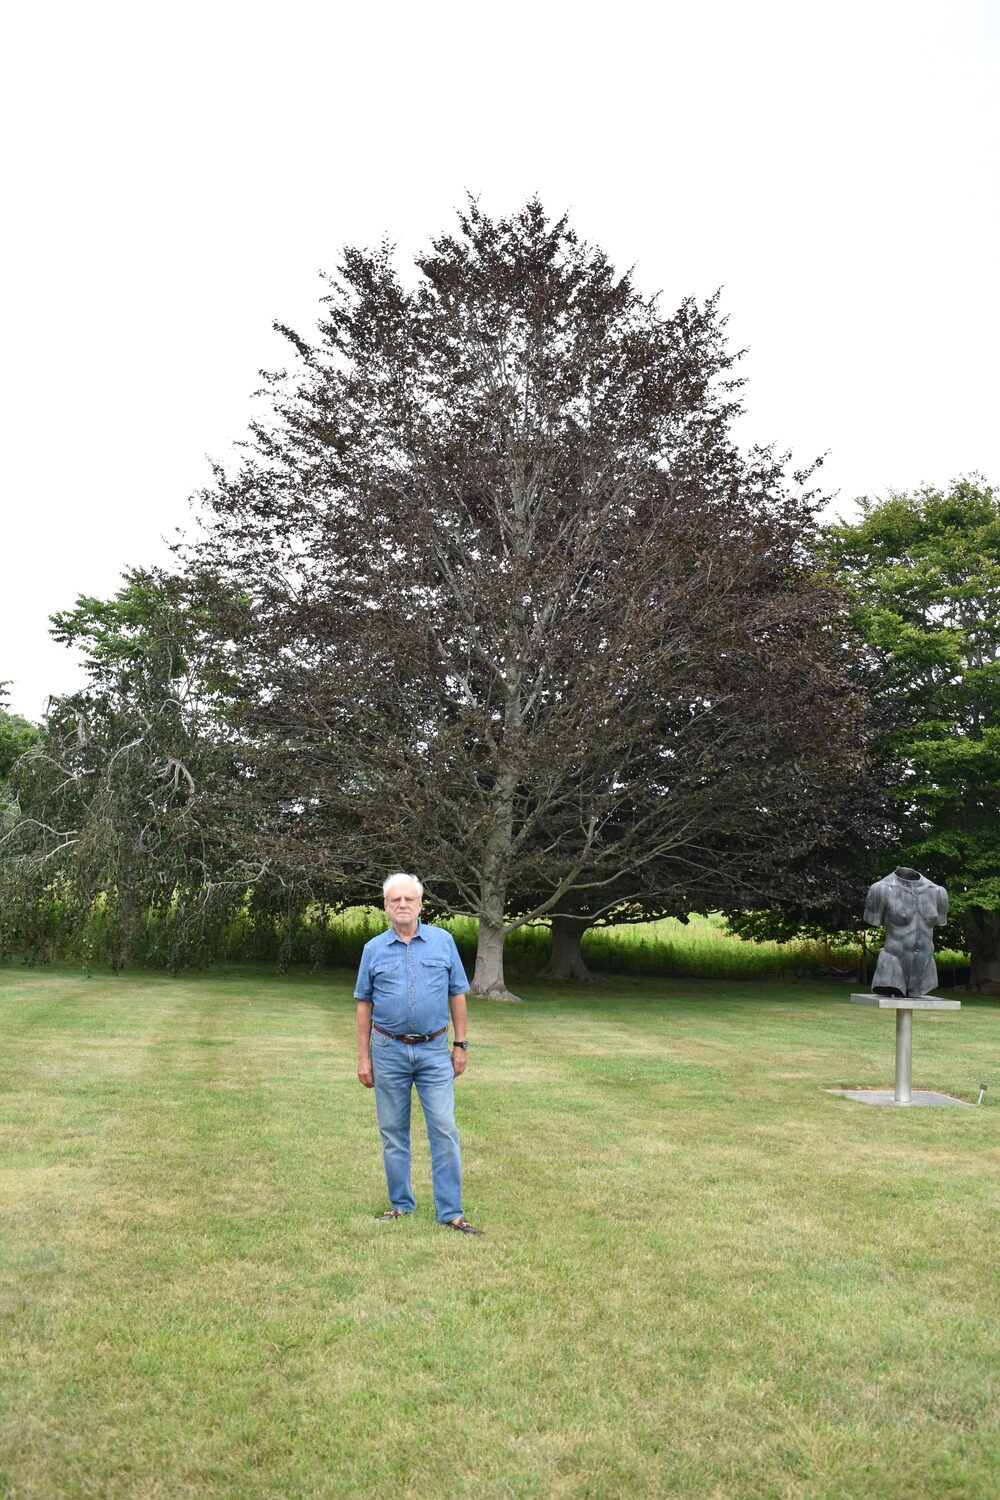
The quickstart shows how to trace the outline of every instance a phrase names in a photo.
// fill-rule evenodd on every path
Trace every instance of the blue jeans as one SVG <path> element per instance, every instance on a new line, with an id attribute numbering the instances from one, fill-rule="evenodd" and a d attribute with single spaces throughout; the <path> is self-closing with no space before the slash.
<path id="1" fill-rule="evenodd" d="M 383 1155 L 390 1205 L 408 1213 L 416 1208 L 411 1181 L 410 1121 L 412 1089 L 415 1085 L 423 1111 L 429 1142 L 436 1219 L 442 1223 L 461 1216 L 461 1159 L 454 1110 L 454 1076 L 447 1034 L 426 1043 L 405 1044 L 373 1031 L 371 1040 L 377 1119 L 382 1141 Z"/>

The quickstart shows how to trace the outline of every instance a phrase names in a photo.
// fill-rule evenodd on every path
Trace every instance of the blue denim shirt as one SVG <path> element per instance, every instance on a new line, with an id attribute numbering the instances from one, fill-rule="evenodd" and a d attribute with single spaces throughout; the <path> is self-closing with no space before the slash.
<path id="1" fill-rule="evenodd" d="M 420 923 L 413 938 L 405 944 L 392 927 L 368 941 L 364 948 L 355 989 L 355 999 L 373 1003 L 372 1022 L 390 1032 L 421 1035 L 433 1033 L 449 1023 L 449 996 L 467 992 L 468 980 L 453 938 L 446 930 Z"/>

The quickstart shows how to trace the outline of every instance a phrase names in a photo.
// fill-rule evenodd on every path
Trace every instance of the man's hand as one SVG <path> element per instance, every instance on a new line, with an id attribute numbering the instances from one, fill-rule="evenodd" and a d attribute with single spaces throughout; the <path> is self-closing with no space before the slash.
<path id="1" fill-rule="evenodd" d="M 374 1079 L 371 1055 L 372 1011 L 372 1002 L 359 1000 L 356 1007 L 356 1047 L 358 1059 L 357 1075 L 360 1082 L 366 1088 L 374 1088 Z"/>
<path id="2" fill-rule="evenodd" d="M 449 994 L 449 1003 L 454 1037 L 463 1041 L 467 1040 L 468 1032 L 467 1002 L 465 993 Z M 467 1054 L 464 1047 L 453 1047 L 451 1054 L 454 1078 L 460 1076 L 465 1071 L 467 1063 Z"/>

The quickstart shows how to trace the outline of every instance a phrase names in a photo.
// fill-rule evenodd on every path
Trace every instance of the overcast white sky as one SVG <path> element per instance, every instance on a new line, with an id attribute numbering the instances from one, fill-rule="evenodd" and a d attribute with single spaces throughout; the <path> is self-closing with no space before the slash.
<path id="1" fill-rule="evenodd" d="M 837 0 L 660 0 L 659 5 L 427 0 L 422 5 L 180 0 L 171 5 L 45 0 L 11 10 L 0 79 L 7 229 L 2 241 L 4 476 L 0 678 L 12 679 L 11 706 L 37 719 L 48 695 L 78 686 L 79 666 L 47 637 L 48 616 L 82 594 L 112 595 L 124 568 L 166 560 L 162 538 L 189 524 L 188 498 L 246 427 L 257 371 L 285 360 L 272 318 L 310 331 L 322 290 L 318 271 L 333 268 L 344 243 L 372 244 L 387 233 L 407 260 L 446 227 L 469 189 L 492 214 L 513 209 L 534 192 L 610 255 L 669 311 L 688 293 L 703 298 L 722 284 L 734 347 L 748 346 L 745 438 L 779 443 L 803 461 L 828 451 L 822 482 L 848 513 L 852 496 L 915 488 L 976 470 L 1000 484 L 998 230 L 999 0 Z"/>

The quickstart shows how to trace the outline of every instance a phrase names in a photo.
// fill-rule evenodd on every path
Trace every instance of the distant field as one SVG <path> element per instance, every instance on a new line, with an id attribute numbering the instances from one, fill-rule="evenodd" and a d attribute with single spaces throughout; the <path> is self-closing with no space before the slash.
<path id="1" fill-rule="evenodd" d="M 385 1201 L 371 1096 L 354 1079 L 352 976 L 237 969 L 214 978 L 14 968 L 0 968 L 2 1272 L 0 1279 L 0 1494 L 8 1500 L 318 1500 L 322 1497 L 676 1497 L 682 1500 L 900 1500 L 911 1496 L 993 1500 L 1000 1491 L 1000 1323 L 997 1313 L 1000 1039 L 997 1002 L 963 1000 L 962 1012 L 916 1018 L 913 1080 L 974 1101 L 980 1081 L 991 1085 L 982 1108 L 878 1109 L 824 1093 L 825 1086 L 892 1085 L 892 1019 L 851 1006 L 839 985 L 620 979 L 573 990 L 526 984 L 523 1006 L 472 1005 L 470 1071 L 458 1086 L 469 1216 L 489 1233 L 467 1240 L 433 1223 L 424 1139 L 417 1133 L 418 1214 L 394 1226 L 374 1222 Z"/>
<path id="2" fill-rule="evenodd" d="M 589 930 L 583 937 L 583 958 L 594 974 L 609 975 L 742 980 L 792 980 L 819 977 L 824 964 L 852 970 L 861 956 L 858 946 L 832 948 L 824 941 L 758 942 L 743 940 L 729 930 L 722 914 L 691 914 L 685 923 L 675 918 Z M 204 949 L 182 941 L 174 952 L 168 923 L 162 930 L 153 924 L 131 956 L 140 969 L 148 952 L 151 968 L 204 968 L 209 964 L 270 963 L 281 969 L 303 965 L 316 968 L 356 967 L 364 942 L 387 925 L 382 908 L 354 908 L 341 912 L 315 906 L 289 914 L 243 910 L 211 934 Z M 56 896 L 46 909 L 44 942 L 35 957 L 54 961 L 73 960 L 98 966 L 109 964 L 116 949 L 113 908 L 101 897 L 93 903 L 82 922 L 77 908 L 65 908 Z M 549 958 L 551 943 L 547 922 L 514 929 L 504 948 L 508 975 L 519 982 L 538 974 Z M 444 921 L 454 935 L 471 974 L 479 932 L 475 920 L 459 917 Z M 942 985 L 966 982 L 969 959 L 961 953 L 942 951 L 937 954 Z"/>
<path id="3" fill-rule="evenodd" d="M 583 935 L 583 955 L 588 965 L 598 974 L 736 979 L 799 979 L 817 976 L 823 963 L 851 968 L 858 962 L 858 948 L 833 948 L 818 940 L 787 943 L 743 941 L 729 930 L 721 914 L 691 914 L 686 923 L 670 917 L 655 922 L 594 929 Z M 385 927 L 385 914 L 376 908 L 357 908 L 335 915 L 322 915 L 318 910 L 289 929 L 249 920 L 234 921 L 222 940 L 220 955 L 233 961 L 276 960 L 282 957 L 290 963 L 356 964 L 365 940 Z M 510 973 L 519 976 L 536 974 L 548 958 L 550 943 L 548 927 L 545 923 L 516 929 L 507 940 L 504 959 Z M 454 918 L 443 923 L 451 930 L 468 965 L 474 962 L 478 925 L 469 918 Z M 956 982 L 967 972 L 966 957 L 946 950 L 937 955 L 943 983 Z"/>

